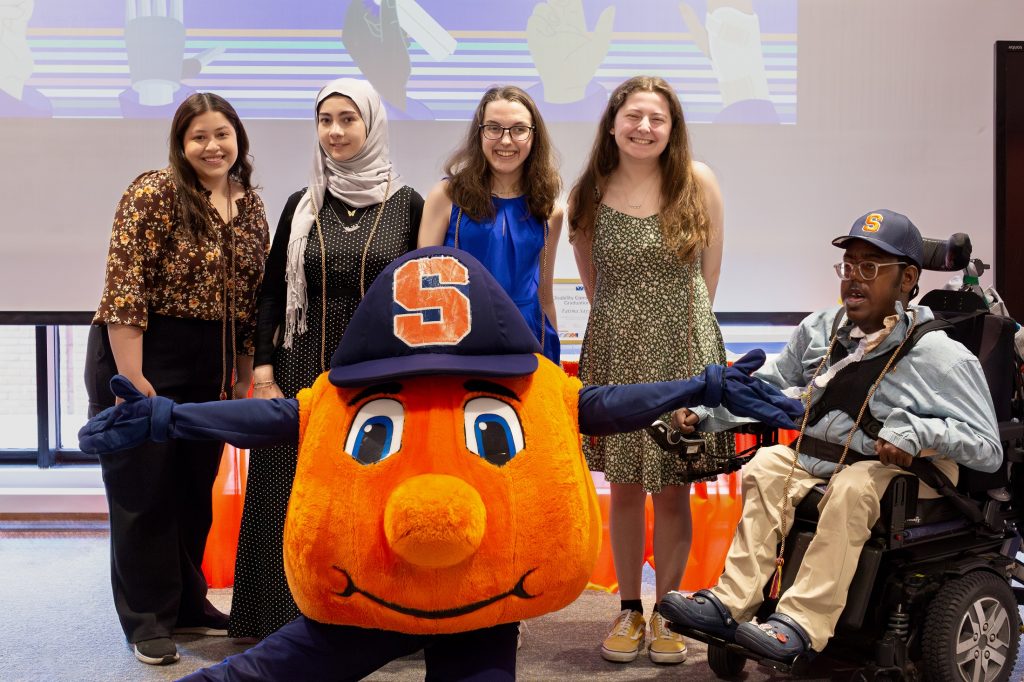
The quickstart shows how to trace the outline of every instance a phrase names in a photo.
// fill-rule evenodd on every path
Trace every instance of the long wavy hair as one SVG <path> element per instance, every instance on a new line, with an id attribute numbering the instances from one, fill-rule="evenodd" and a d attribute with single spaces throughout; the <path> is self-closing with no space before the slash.
<path id="1" fill-rule="evenodd" d="M 612 175 L 620 163 L 619 151 L 614 136 L 608 133 L 614 128 L 617 113 L 631 94 L 638 92 L 651 92 L 661 94 L 668 104 L 671 120 L 671 129 L 667 145 L 658 160 L 661 173 L 661 204 L 659 208 L 660 225 L 666 247 L 686 262 L 694 258 L 709 244 L 711 228 L 701 185 L 693 176 L 688 136 L 681 104 L 671 86 L 662 78 L 650 76 L 636 76 L 619 85 L 612 94 L 598 125 L 596 137 L 586 166 L 570 193 L 572 209 L 569 216 L 571 228 L 570 242 L 580 235 L 592 238 L 597 210 Z"/>
<path id="2" fill-rule="evenodd" d="M 472 220 L 481 221 L 495 216 L 491 193 L 492 173 L 482 149 L 481 132 L 479 126 L 483 124 L 486 105 L 498 100 L 521 103 L 529 112 L 535 127 L 532 148 L 524 163 L 521 184 L 531 214 L 542 221 L 552 214 L 555 201 L 561 190 L 561 180 L 557 169 L 558 160 L 547 128 L 534 101 L 523 89 L 513 86 L 497 86 L 489 89 L 480 100 L 462 143 L 445 163 L 445 174 L 449 178 L 448 194 L 454 204 L 460 207 Z"/>
<path id="3" fill-rule="evenodd" d="M 198 116 L 210 112 L 218 112 L 224 115 L 233 127 L 237 141 L 237 159 L 229 170 L 229 178 L 239 182 L 247 191 L 252 189 L 251 177 L 253 170 L 248 136 L 237 113 L 227 100 L 213 93 L 194 93 L 182 102 L 176 111 L 172 121 L 168 144 L 169 148 L 169 163 L 177 199 L 177 209 L 182 223 L 196 237 L 212 228 L 209 213 L 211 209 L 198 176 L 184 153 L 184 137 L 193 120 Z"/>

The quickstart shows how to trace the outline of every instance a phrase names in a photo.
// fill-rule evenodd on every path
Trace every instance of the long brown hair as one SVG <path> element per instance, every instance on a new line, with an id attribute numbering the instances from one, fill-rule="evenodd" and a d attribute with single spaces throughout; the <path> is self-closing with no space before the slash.
<path id="1" fill-rule="evenodd" d="M 177 197 L 177 209 L 183 225 L 196 237 L 212 228 L 209 217 L 210 206 L 197 175 L 184 153 L 184 136 L 192 122 L 197 116 L 210 112 L 219 112 L 225 116 L 233 127 L 237 141 L 237 159 L 229 171 L 229 177 L 240 183 L 247 191 L 252 189 L 251 177 L 253 171 L 247 134 L 236 111 L 227 100 L 213 93 L 194 93 L 182 102 L 173 117 L 169 139 L 169 163 Z"/>
<path id="2" fill-rule="evenodd" d="M 636 92 L 651 92 L 661 94 L 668 104 L 672 125 L 667 145 L 659 158 L 661 177 L 661 205 L 659 209 L 660 226 L 666 247 L 685 261 L 692 260 L 709 243 L 711 228 L 701 186 L 693 175 L 688 135 L 681 105 L 671 86 L 662 78 L 650 76 L 636 76 L 619 85 L 612 94 L 598 125 L 596 137 L 586 166 L 570 193 L 572 209 L 569 216 L 571 241 L 581 234 L 587 238 L 592 237 L 597 209 L 610 178 L 619 165 L 619 150 L 614 138 L 609 132 L 614 128 L 616 115 L 629 96 Z"/>
<path id="3" fill-rule="evenodd" d="M 514 86 L 497 86 L 489 89 L 481 98 L 463 142 L 445 163 L 445 174 L 449 178 L 448 194 L 454 204 L 460 207 L 471 218 L 478 221 L 494 217 L 495 213 L 491 193 L 492 173 L 482 149 L 480 126 L 484 121 L 484 114 L 487 104 L 499 100 L 521 103 L 529 112 L 535 127 L 532 148 L 524 163 L 521 185 L 531 214 L 542 221 L 552 214 L 555 201 L 561 190 L 561 181 L 557 168 L 556 154 L 545 124 L 534 101 L 524 90 Z"/>

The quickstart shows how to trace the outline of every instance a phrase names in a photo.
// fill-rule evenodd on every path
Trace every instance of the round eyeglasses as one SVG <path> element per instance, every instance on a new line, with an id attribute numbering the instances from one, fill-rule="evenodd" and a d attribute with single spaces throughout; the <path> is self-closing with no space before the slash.
<path id="1" fill-rule="evenodd" d="M 904 265 L 905 263 L 899 262 L 879 263 L 871 261 L 862 261 L 855 263 L 844 261 L 833 266 L 838 277 L 842 280 L 847 280 L 851 279 L 855 270 L 863 281 L 870 281 L 877 277 L 879 268 L 894 265 Z"/>
<path id="2" fill-rule="evenodd" d="M 536 126 L 518 125 L 506 127 L 495 124 L 480 124 L 479 129 L 485 138 L 491 140 L 501 140 L 504 136 L 505 132 L 509 132 L 510 138 L 514 141 L 525 141 L 529 139 Z"/>

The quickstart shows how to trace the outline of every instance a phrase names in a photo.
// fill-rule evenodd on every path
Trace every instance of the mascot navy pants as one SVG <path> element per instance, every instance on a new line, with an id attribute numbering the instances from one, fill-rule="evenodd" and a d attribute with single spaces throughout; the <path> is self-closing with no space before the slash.
<path id="1" fill-rule="evenodd" d="M 231 682 L 294 679 L 298 680 L 351 681 L 362 679 L 391 661 L 423 650 L 426 670 L 425 680 L 429 682 L 515 680 L 518 622 L 463 633 L 440 635 L 412 635 L 388 631 L 323 624 L 301 616 L 245 652 L 228 658 L 220 664 L 196 672 L 182 679 L 187 681 L 212 680 Z"/>

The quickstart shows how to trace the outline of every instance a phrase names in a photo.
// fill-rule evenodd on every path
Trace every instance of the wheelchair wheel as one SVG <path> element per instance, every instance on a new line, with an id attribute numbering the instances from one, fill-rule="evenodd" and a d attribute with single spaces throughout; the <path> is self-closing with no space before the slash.
<path id="1" fill-rule="evenodd" d="M 746 658 L 738 654 L 733 653 L 724 647 L 714 644 L 709 644 L 707 651 L 707 658 L 709 666 L 714 673 L 721 679 L 733 679 L 740 675 L 744 668 L 746 662 Z"/>
<path id="2" fill-rule="evenodd" d="M 978 570 L 946 583 L 933 598 L 926 614 L 922 642 L 922 662 L 926 679 L 937 682 L 958 682 L 965 681 L 1004 682 L 1010 679 L 1018 653 L 1020 626 L 1017 602 L 1007 580 L 987 571 Z"/>

